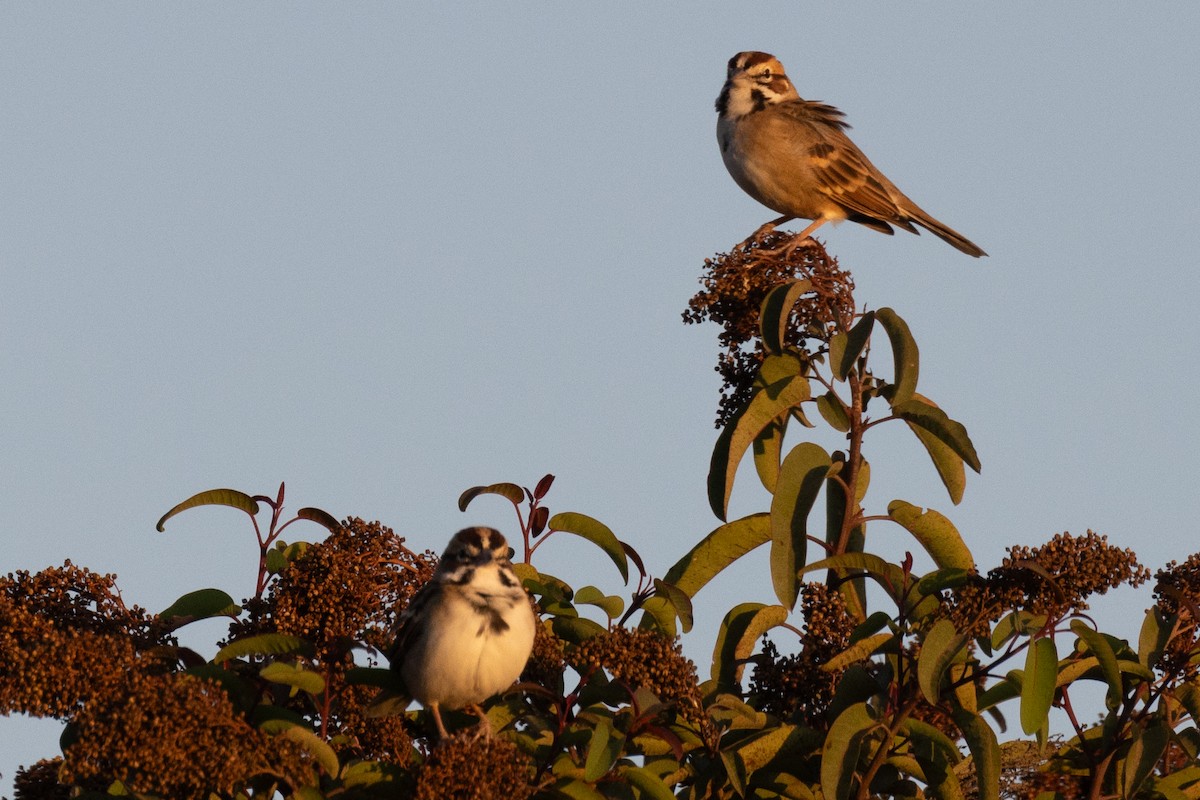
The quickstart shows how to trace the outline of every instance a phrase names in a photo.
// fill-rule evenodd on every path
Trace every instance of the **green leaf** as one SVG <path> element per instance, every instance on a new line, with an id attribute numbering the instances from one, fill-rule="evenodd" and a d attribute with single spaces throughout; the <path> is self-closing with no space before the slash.
<path id="1" fill-rule="evenodd" d="M 258 513 L 258 503 L 250 496 L 234 489 L 215 489 L 199 493 L 180 503 L 171 509 L 158 520 L 156 528 L 159 532 L 163 532 L 165 523 L 168 519 L 185 510 L 195 507 L 209 505 L 224 505 L 242 510 L 253 517 Z"/>
<path id="2" fill-rule="evenodd" d="M 608 630 L 594 621 L 585 618 L 577 617 L 556 616 L 551 619 L 551 629 L 559 638 L 571 643 L 578 644 L 594 636 L 604 633 Z"/>
<path id="3" fill-rule="evenodd" d="M 674 794 L 658 775 L 646 768 L 642 767 L 626 766 L 619 771 L 621 777 L 640 792 L 640 796 L 652 800 L 675 800 Z"/>
<path id="4" fill-rule="evenodd" d="M 313 648 L 309 642 L 299 637 L 283 634 L 271 633 L 248 637 L 232 642 L 221 649 L 213 659 L 214 664 L 246 656 L 257 655 L 311 655 Z"/>
<path id="5" fill-rule="evenodd" d="M 899 565 L 893 564 L 876 555 L 858 552 L 851 552 L 823 559 L 807 565 L 800 570 L 802 574 L 828 569 L 844 575 L 850 570 L 861 570 L 890 592 L 903 590 L 906 574 Z"/>
<path id="6" fill-rule="evenodd" d="M 933 463 L 937 472 L 947 491 L 953 504 L 959 504 L 965 491 L 966 479 L 963 459 L 951 448 L 932 433 L 906 420 L 906 424 L 925 448 Z M 914 393 L 913 399 L 936 408 L 937 404 L 918 393 Z"/>
<path id="7" fill-rule="evenodd" d="M 890 308 L 885 307 L 876 311 L 876 317 L 887 333 L 892 347 L 894 360 L 894 378 L 890 401 L 894 405 L 907 401 L 912 397 L 916 389 L 919 370 L 919 350 L 906 323 Z"/>
<path id="8" fill-rule="evenodd" d="M 664 580 L 654 579 L 653 584 L 655 588 L 655 596 L 665 599 L 673 608 L 681 623 L 682 630 L 686 633 L 693 628 L 693 608 L 691 598 L 682 590 Z"/>
<path id="9" fill-rule="evenodd" d="M 403 685 L 396 671 L 385 667 L 351 667 L 346 674 L 346 683 L 354 685 L 363 685 L 392 690 L 403 690 Z"/>
<path id="10" fill-rule="evenodd" d="M 1071 621 L 1070 628 L 1086 646 L 1088 651 L 1098 660 L 1107 688 L 1105 704 L 1108 709 L 1113 710 L 1119 705 L 1123 696 L 1123 683 L 1116 655 L 1108 641 L 1102 634 L 1089 628 L 1081 619 Z"/>
<path id="11" fill-rule="evenodd" d="M 902 500 L 893 500 L 888 506 L 888 515 L 913 535 L 930 556 L 938 567 L 966 570 L 974 568 L 974 558 L 958 531 L 948 518 L 933 509 L 926 511 Z"/>
<path id="12" fill-rule="evenodd" d="M 259 727 L 265 732 L 279 736 L 295 743 L 315 758 L 325 773 L 330 776 L 337 776 L 340 767 L 336 754 L 330 745 L 321 739 L 312 731 L 306 727 L 281 720 L 274 720 L 264 723 Z"/>
<path id="13" fill-rule="evenodd" d="M 667 637 L 675 637 L 678 633 L 676 622 L 678 613 L 676 608 L 665 596 L 655 595 L 648 598 L 642 605 L 643 615 L 637 627 L 643 630 L 655 630 Z"/>
<path id="14" fill-rule="evenodd" d="M 1145 729 L 1135 729 L 1134 736 L 1125 760 L 1124 768 L 1124 797 L 1131 798 L 1135 797 L 1149 776 L 1165 750 L 1170 738 L 1171 730 L 1159 719 L 1153 719 Z"/>
<path id="15" fill-rule="evenodd" d="M 824 797 L 828 800 L 848 800 L 854 788 L 863 740 L 877 725 L 866 703 L 859 703 L 849 707 L 839 715 L 830 728 L 825 743 L 821 764 L 821 784 Z"/>
<path id="16" fill-rule="evenodd" d="M 762 634 L 786 621 L 788 614 L 787 609 L 781 606 L 769 606 L 759 603 L 748 602 L 737 605 L 726 614 L 719 629 L 709 676 L 717 685 L 719 691 L 736 691 L 736 686 L 740 681 L 745 664 L 741 663 L 750 656 Z"/>
<path id="17" fill-rule="evenodd" d="M 796 302 L 803 294 L 812 290 L 811 282 L 806 279 L 797 279 L 775 287 L 765 297 L 760 308 L 760 327 L 765 353 L 776 354 L 784 352 L 785 347 L 784 343 L 785 335 L 791 313 Z"/>
<path id="18" fill-rule="evenodd" d="M 926 635 L 923 641 L 918 660 L 918 682 L 922 692 L 931 704 L 939 703 L 942 678 L 946 670 L 962 650 L 967 640 L 966 636 L 959 634 L 952 622 L 942 618 L 936 622 Z"/>
<path id="19" fill-rule="evenodd" d="M 359 761 L 346 767 L 340 776 L 342 785 L 347 788 L 353 788 L 373 786 L 383 783 L 396 783 L 403 779 L 407 774 L 405 770 L 391 763 L 376 761 Z"/>
<path id="20" fill-rule="evenodd" d="M 830 341 L 830 364 L 834 377 L 840 381 L 845 381 L 856 361 L 862 353 L 870 339 L 875 319 L 875 312 L 867 312 L 850 330 L 847 334 L 837 334 L 833 339 L 838 341 L 838 345 L 835 349 L 834 341 Z"/>
<path id="21" fill-rule="evenodd" d="M 892 404 L 893 413 L 900 418 L 927 431 L 950 448 L 969 466 L 977 473 L 981 471 L 981 465 L 977 454 L 964 426 L 948 417 L 940 408 L 913 397 L 905 402 Z"/>
<path id="22" fill-rule="evenodd" d="M 1187 712 L 1191 719 L 1192 725 L 1200 725 L 1200 689 L 1193 684 L 1185 683 L 1176 688 L 1175 693 L 1176 698 Z"/>
<path id="23" fill-rule="evenodd" d="M 845 406 L 832 390 L 831 390 L 817 398 L 816 403 L 819 412 L 822 417 L 831 427 L 840 432 L 848 432 L 850 428 L 850 419 Z"/>
<path id="24" fill-rule="evenodd" d="M 563 777 L 551 784 L 549 790 L 554 794 L 560 794 L 571 800 L 606 800 L 605 796 L 585 782 L 577 778 Z"/>
<path id="25" fill-rule="evenodd" d="M 1053 639 L 1041 638 L 1031 642 L 1026 657 L 1020 704 L 1020 716 L 1022 728 L 1025 734 L 1032 735 L 1042 728 L 1046 721 L 1052 704 L 1056 687 L 1058 670 L 1058 659 Z"/>
<path id="26" fill-rule="evenodd" d="M 293 687 L 294 690 L 299 690 L 315 696 L 321 694 L 325 688 L 325 680 L 321 675 L 297 665 L 280 662 L 274 662 L 264 667 L 259 673 L 265 680 Z"/>
<path id="27" fill-rule="evenodd" d="M 173 629 L 193 621 L 222 615 L 235 616 L 240 613 L 241 609 L 226 592 L 213 588 L 209 588 L 186 593 L 158 615 L 161 620 L 172 624 Z"/>
<path id="28" fill-rule="evenodd" d="M 458 503 L 459 510 L 465 512 L 470 503 L 477 497 L 484 494 L 494 494 L 505 498 L 515 505 L 519 505 L 525 498 L 524 490 L 519 486 L 513 483 L 504 482 L 483 486 L 477 486 L 469 488 L 461 494 Z"/>
<path id="29" fill-rule="evenodd" d="M 726 519 L 729 498 L 738 466 L 743 456 L 752 443 L 767 426 L 810 398 L 811 387 L 806 377 L 796 376 L 778 381 L 758 390 L 747 405 L 728 421 L 714 446 L 707 483 L 710 505 L 715 515 L 722 520 Z"/>
<path id="30" fill-rule="evenodd" d="M 665 581 L 677 587 L 692 597 L 716 575 L 745 554 L 770 540 L 770 516 L 765 513 L 758 513 L 724 524 L 711 532 L 670 568 L 664 577 Z"/>
<path id="31" fill-rule="evenodd" d="M 770 562 L 772 581 L 776 596 L 785 607 L 793 609 L 799 592 L 798 571 L 806 562 L 808 528 L 807 519 L 832 465 L 832 461 L 827 452 L 816 444 L 805 442 L 794 447 L 783 462 L 770 513 L 772 540 Z"/>
<path id="32" fill-rule="evenodd" d="M 912 742 L 919 762 L 936 765 L 942 771 L 946 771 L 961 759 L 961 754 L 952 740 L 936 727 L 925 722 L 909 717 L 903 721 L 903 729 Z"/>
<path id="33" fill-rule="evenodd" d="M 785 426 L 782 420 L 778 420 L 768 425 L 754 440 L 752 446 L 753 462 L 761 483 L 768 492 L 774 492 L 779 475 L 781 454 Z"/>
<path id="34" fill-rule="evenodd" d="M 602 716 L 597 718 L 596 724 L 592 731 L 587 748 L 584 769 L 584 779 L 590 782 L 594 782 L 609 772 L 620 756 L 626 739 L 623 734 L 614 731 L 611 720 Z"/>
<path id="35" fill-rule="evenodd" d="M 581 588 L 575 593 L 574 603 L 579 604 L 592 605 L 598 607 L 605 612 L 606 616 L 610 619 L 618 617 L 624 609 L 624 601 L 621 597 L 613 595 L 606 595 L 597 587 L 588 585 Z"/>
<path id="36" fill-rule="evenodd" d="M 621 543 L 608 527 L 594 518 L 574 512 L 566 512 L 553 515 L 547 524 L 551 530 L 574 534 L 595 544 L 603 550 L 618 568 L 624 581 L 628 583 L 629 573 L 627 557 Z"/>
<path id="37" fill-rule="evenodd" d="M 995 733 L 981 716 L 960 710 L 953 713 L 953 720 L 961 732 L 970 752 L 975 768 L 979 796 L 979 800 L 999 800 L 999 782 L 1001 766 L 1001 756 L 1000 749 Z"/>
<path id="38" fill-rule="evenodd" d="M 341 524 L 338 520 L 328 513 L 320 509 L 308 507 L 297 510 L 297 517 L 320 524 L 333 534 L 341 529 Z"/>
<path id="39" fill-rule="evenodd" d="M 1138 660 L 1143 666 L 1152 669 L 1157 665 L 1173 629 L 1173 621 L 1164 619 L 1157 607 L 1153 607 L 1146 612 L 1139 636 Z"/>
<path id="40" fill-rule="evenodd" d="M 820 666 L 821 671 L 831 672 L 839 670 L 853 663 L 867 658 L 885 645 L 895 640 L 895 635 L 890 631 L 884 631 L 863 638 Z"/>

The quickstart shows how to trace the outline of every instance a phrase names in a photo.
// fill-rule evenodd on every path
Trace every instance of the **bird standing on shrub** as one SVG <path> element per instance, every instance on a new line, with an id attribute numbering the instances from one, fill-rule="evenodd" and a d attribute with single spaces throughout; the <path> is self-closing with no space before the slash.
<path id="1" fill-rule="evenodd" d="M 401 616 L 395 645 L 389 655 L 392 669 L 398 672 L 409 694 L 431 710 L 442 739 L 447 736 L 439 708 L 478 707 L 479 703 L 515 683 L 530 656 L 535 633 L 536 619 L 528 597 L 512 567 L 506 538 L 496 529 L 472 526 L 456 533 L 448 545 L 431 580 L 419 590 Z"/>
<path id="2" fill-rule="evenodd" d="M 813 221 L 794 241 L 797 246 L 825 222 L 848 219 L 890 235 L 894 225 L 916 234 L 918 224 L 966 254 L 977 257 L 987 254 L 975 244 L 930 216 L 892 184 L 848 138 L 842 112 L 831 106 L 801 99 L 780 62 L 768 53 L 750 51 L 737 54 L 728 62 L 727 79 L 715 105 L 718 113 L 717 134 L 725 166 L 739 186 L 753 198 L 784 216 L 762 225 L 748 241 L 757 239 L 779 225 L 798 217 Z"/>

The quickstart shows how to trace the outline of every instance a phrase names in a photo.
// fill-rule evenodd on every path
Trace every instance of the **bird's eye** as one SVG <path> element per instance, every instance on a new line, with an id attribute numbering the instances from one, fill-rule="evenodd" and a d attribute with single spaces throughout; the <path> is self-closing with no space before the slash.
<path id="1" fill-rule="evenodd" d="M 772 77 L 772 72 L 770 69 L 766 69 L 761 73 L 761 77 L 765 80 L 770 80 Z"/>

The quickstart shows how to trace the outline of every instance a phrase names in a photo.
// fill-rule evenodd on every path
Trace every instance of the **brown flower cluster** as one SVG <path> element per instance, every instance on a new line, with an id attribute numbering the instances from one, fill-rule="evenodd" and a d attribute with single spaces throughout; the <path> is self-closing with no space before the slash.
<path id="1" fill-rule="evenodd" d="M 840 592 L 821 583 L 806 583 L 801 590 L 801 609 L 806 622 L 800 638 L 800 649 L 796 654 L 781 656 L 773 642 L 765 639 L 761 653 L 755 659 L 755 668 L 749 683 L 749 693 L 753 703 L 763 710 L 785 719 L 795 717 L 812 727 L 823 728 L 822 720 L 844 671 L 824 671 L 822 666 L 847 648 L 855 623 L 846 608 L 844 599 Z"/>
<path id="2" fill-rule="evenodd" d="M 681 646 L 676 639 L 651 630 L 615 628 L 591 638 L 574 648 L 567 655 L 567 662 L 578 672 L 585 675 L 593 668 L 602 668 L 616 679 L 632 687 L 645 688 L 666 704 L 674 704 L 680 716 L 697 723 L 702 717 L 702 705 L 695 665 L 683 655 Z"/>
<path id="3" fill-rule="evenodd" d="M 282 736 L 268 736 L 236 714 L 227 694 L 218 684 L 183 675 L 159 676 L 136 672 L 126 675 L 125 690 L 90 701 L 76 717 L 73 724 L 74 741 L 66 749 L 62 775 L 72 785 L 98 779 L 119 780 L 133 792 L 173 798 L 207 798 L 211 792 L 228 796 L 257 784 L 256 779 L 293 788 L 316 783 L 310 759 L 299 746 Z"/>
<path id="4" fill-rule="evenodd" d="M 128 672 L 163 672 L 169 667 L 161 653 L 175 640 L 159 632 L 153 617 L 137 607 L 127 608 L 121 601 L 113 576 L 96 574 L 67 563 L 61 568 L 51 568 L 35 574 L 20 572 L 0 579 L 0 713 L 20 712 L 40 717 L 68 718 L 91 699 L 119 692 Z"/>
<path id="5" fill-rule="evenodd" d="M 415 800 L 526 800 L 532 795 L 534 788 L 529 782 L 533 773 L 532 763 L 515 745 L 500 738 L 478 738 L 471 731 L 451 737 L 434 750 L 417 774 Z"/>
<path id="6" fill-rule="evenodd" d="M 31 766 L 19 768 L 15 773 L 13 782 L 14 800 L 67 800 L 71 795 L 71 788 L 60 783 L 58 779 L 58 772 L 62 764 L 62 759 L 57 757 L 52 759 L 43 759 Z M 106 787 L 93 785 L 92 790 L 101 791 Z"/>
<path id="7" fill-rule="evenodd" d="M 535 637 L 530 657 L 521 676 L 521 681 L 535 683 L 561 695 L 563 680 L 562 674 L 565 666 L 564 643 L 547 625 L 537 624 L 535 631 Z M 537 603 L 531 599 L 537 614 Z"/>
<path id="8" fill-rule="evenodd" d="M 252 617 L 231 627 L 231 640 L 266 631 L 295 635 L 314 644 L 319 661 L 331 666 L 348 666 L 351 651 L 358 642 L 383 652 L 390 645 L 395 622 L 413 594 L 431 577 L 437 561 L 432 553 L 417 554 L 404 546 L 404 540 L 383 524 L 352 518 L 321 542 L 312 545 L 276 578 L 264 603 L 257 607 L 247 601 Z"/>
<path id="9" fill-rule="evenodd" d="M 854 319 L 853 281 L 849 273 L 841 270 L 821 245 L 811 240 L 789 252 L 784 248 L 796 238 L 794 234 L 773 232 L 754 242 L 737 246 L 727 253 L 705 261 L 705 273 L 700 280 L 704 288 L 691 299 L 683 316 L 685 323 L 700 323 L 710 319 L 725 328 L 718 338 L 725 351 L 720 355 L 716 369 L 724 381 L 718 409 L 717 426 L 722 427 L 749 400 L 753 392 L 755 376 L 764 356 L 759 330 L 762 301 L 773 288 L 797 278 L 809 279 L 814 289 L 801 297 L 793 310 L 785 336 L 785 344 L 792 346 L 801 358 L 806 358 L 826 343 L 836 331 L 849 329 Z"/>
<path id="10" fill-rule="evenodd" d="M 1084 536 L 1076 536 L 1063 532 L 1041 547 L 1013 546 L 1000 566 L 954 590 L 944 612 L 958 630 L 976 637 L 988 636 L 992 624 L 1011 611 L 1022 609 L 1056 618 L 1087 610 L 1087 598 L 1124 584 L 1136 587 L 1150 578 L 1149 570 L 1138 562 L 1136 554 L 1128 548 L 1122 549 L 1109 544 L 1106 537 L 1089 530 Z"/>
<path id="11" fill-rule="evenodd" d="M 1174 632 L 1167 642 L 1159 661 L 1158 667 L 1164 674 L 1173 675 L 1179 680 L 1192 680 L 1200 673 L 1200 668 L 1195 655 L 1200 652 L 1200 554 L 1192 554 L 1181 564 L 1172 561 L 1156 573 L 1154 596 L 1158 612 L 1167 620 L 1174 620 Z"/>

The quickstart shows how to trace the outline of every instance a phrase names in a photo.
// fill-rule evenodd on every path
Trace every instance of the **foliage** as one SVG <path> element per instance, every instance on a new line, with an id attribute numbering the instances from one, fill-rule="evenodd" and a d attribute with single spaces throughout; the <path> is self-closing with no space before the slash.
<path id="1" fill-rule="evenodd" d="M 850 277 L 816 244 L 779 251 L 780 233 L 714 258 L 685 319 L 722 323 L 722 390 L 707 496 L 720 523 L 656 579 L 634 547 L 592 516 L 549 511 L 550 474 L 530 489 L 508 482 L 470 488 L 459 497 L 460 509 L 485 497 L 511 503 L 520 532 L 516 567 L 542 620 L 522 682 L 485 704 L 489 737 L 469 713 L 446 713 L 453 737 L 439 744 L 427 711 L 416 709 L 382 717 L 371 701 L 392 679 L 380 660 L 400 613 L 437 564 L 385 526 L 305 508 L 284 522 L 284 486 L 272 498 L 223 489 L 199 493 L 164 514 L 158 527 L 185 510 L 216 504 L 245 511 L 259 543 L 255 595 L 238 603 L 215 587 L 189 591 L 157 615 L 124 604 L 113 579 L 71 565 L 0 579 L 0 710 L 65 720 L 62 756 L 20 771 L 16 797 L 342 797 L 666 798 L 1071 797 L 1200 797 L 1200 554 L 1157 571 L 1154 600 L 1135 644 L 1108 635 L 1087 613 L 1089 597 L 1151 577 L 1135 556 L 1093 533 L 1057 535 L 1041 547 L 1012 547 L 1001 565 L 981 573 L 961 535 L 945 515 L 904 499 L 869 500 L 868 431 L 884 423 L 908 428 L 956 505 L 980 462 L 965 428 L 918 390 L 920 353 L 909 327 L 893 309 L 858 310 Z M 702 678 L 679 644 L 693 624 L 692 598 L 735 561 L 760 546 L 769 546 L 769 580 L 778 604 L 738 603 L 723 618 L 708 674 Z M 626 597 L 543 573 L 534 554 L 562 534 L 590 541 L 629 589 Z M 747 454 L 771 503 L 764 511 L 728 520 L 732 490 Z M 175 632 L 195 620 L 227 616 L 229 631 L 211 662 L 180 643 Z M 787 436 L 820 423 L 846 442 L 835 451 Z M 1105 700 L 1099 721 L 1077 707 L 1083 682 L 1100 685 Z M 326 534 L 318 541 L 284 541 L 281 534 L 302 519 Z M 907 536 L 908 548 L 877 544 L 876 522 Z M 999 742 L 1008 711 L 1031 741 Z M 1050 738 L 1051 709 L 1060 709 L 1073 735 Z"/>

